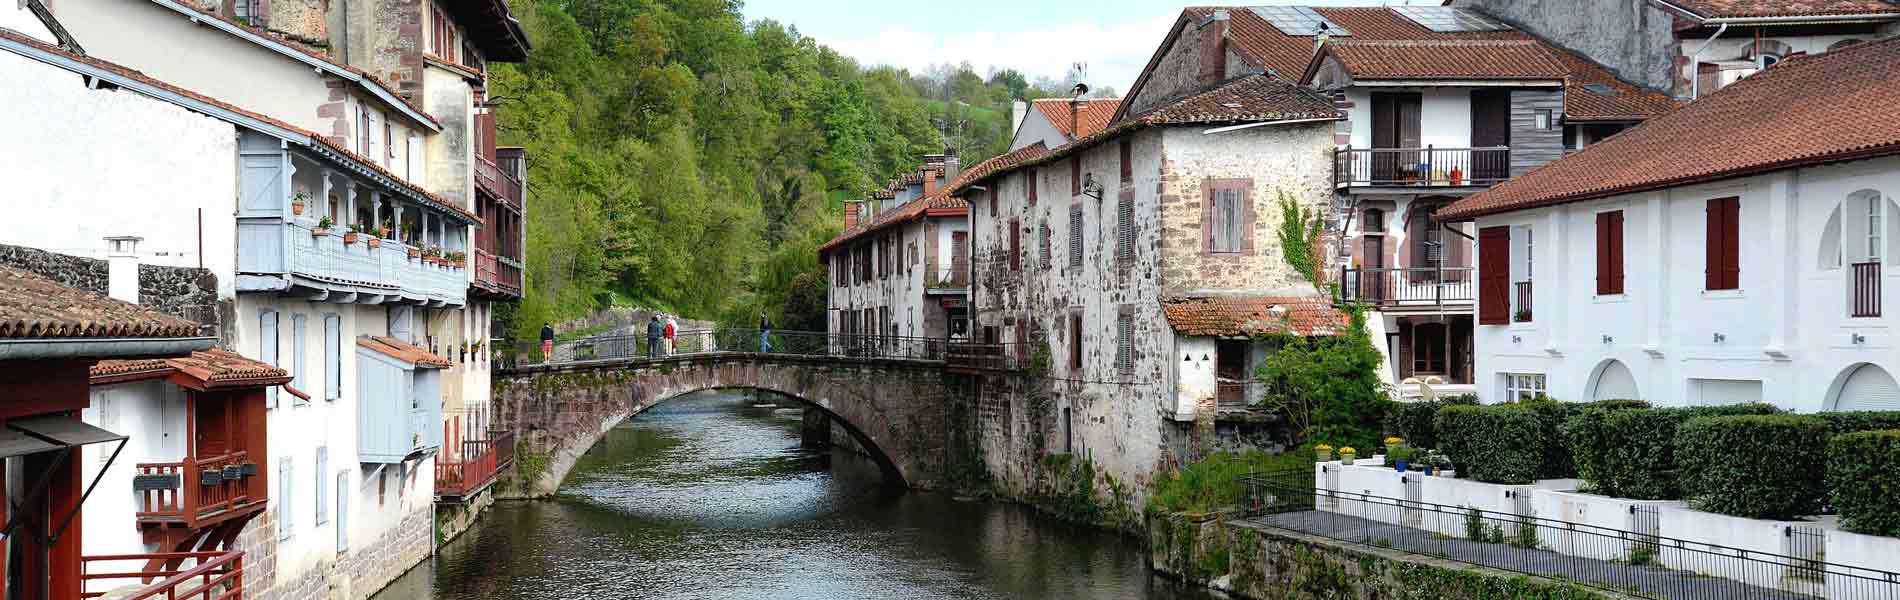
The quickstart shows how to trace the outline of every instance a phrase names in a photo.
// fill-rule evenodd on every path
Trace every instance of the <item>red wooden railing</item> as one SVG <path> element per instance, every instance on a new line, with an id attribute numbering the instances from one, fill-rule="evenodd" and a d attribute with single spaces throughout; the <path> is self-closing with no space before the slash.
<path id="1" fill-rule="evenodd" d="M 140 520 L 181 521 L 191 526 L 197 526 L 199 519 L 212 516 L 253 502 L 250 487 L 252 476 L 239 473 L 237 477 L 223 477 L 228 467 L 239 467 L 247 462 L 248 454 L 243 450 L 222 455 L 172 463 L 142 463 L 135 466 L 139 475 L 178 475 L 181 485 L 177 488 L 141 490 L 140 495 L 140 509 L 136 515 Z M 206 472 L 218 472 L 218 482 L 210 485 L 205 484 Z"/>
<path id="2" fill-rule="evenodd" d="M 241 600 L 245 597 L 243 587 L 243 551 L 224 551 L 85 556 L 81 558 L 82 598 L 100 598 L 115 590 L 87 591 L 93 582 L 106 582 L 114 580 L 134 580 L 120 585 L 144 585 L 129 595 L 113 595 L 117 600 L 144 600 L 152 598 L 210 600 Z M 111 568 L 111 563 L 154 564 L 180 565 L 186 562 L 196 562 L 193 566 L 151 570 L 91 572 L 95 569 Z"/>
<path id="3" fill-rule="evenodd" d="M 147 489 L 140 492 L 140 509 L 135 516 L 140 519 L 182 519 L 184 502 L 183 488 L 188 487 L 182 484 L 188 479 L 184 474 L 186 470 L 183 461 L 172 463 L 142 463 L 136 465 L 137 475 L 177 475 L 181 481 L 180 488 Z"/>
<path id="4" fill-rule="evenodd" d="M 519 211 L 523 204 L 521 183 L 513 175 L 502 169 L 488 157 L 476 156 L 475 178 L 477 183 L 495 196 Z"/>
<path id="5" fill-rule="evenodd" d="M 514 433 L 500 431 L 487 440 L 468 440 L 461 442 L 459 455 L 439 461 L 437 465 L 436 492 L 438 496 L 453 497 L 466 496 L 491 482 L 499 471 L 512 461 L 514 446 Z M 452 434 L 445 422 L 445 438 Z"/>
<path id="6" fill-rule="evenodd" d="M 1852 264 L 1851 299 L 1852 317 L 1880 317 L 1882 312 L 1881 264 L 1877 261 Z"/>
<path id="7" fill-rule="evenodd" d="M 519 294 L 522 288 L 521 269 L 486 250 L 477 247 L 475 254 L 476 276 L 478 282 L 486 283 L 507 291 Z"/>

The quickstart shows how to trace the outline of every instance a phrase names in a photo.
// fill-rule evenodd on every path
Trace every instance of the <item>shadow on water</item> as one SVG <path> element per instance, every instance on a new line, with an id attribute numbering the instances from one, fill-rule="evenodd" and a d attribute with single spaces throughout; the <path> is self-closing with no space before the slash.
<path id="1" fill-rule="evenodd" d="M 1210 597 L 1152 577 L 1139 544 L 1111 534 L 1062 524 L 1010 504 L 960 501 L 943 494 L 913 492 L 886 484 L 875 461 L 852 453 L 807 451 L 799 447 L 800 410 L 759 407 L 752 395 L 723 390 L 662 404 L 615 429 L 583 458 L 554 501 L 499 503 L 471 530 L 377 596 L 375 600 L 509 600 L 586 598 L 959 599 L 1196 599 Z"/>

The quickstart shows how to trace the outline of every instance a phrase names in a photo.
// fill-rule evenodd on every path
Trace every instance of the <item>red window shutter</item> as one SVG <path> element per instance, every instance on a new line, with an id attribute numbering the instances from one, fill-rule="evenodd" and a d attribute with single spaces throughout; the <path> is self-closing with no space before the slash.
<path id="1" fill-rule="evenodd" d="M 492 162 L 496 157 L 496 137 L 497 131 L 496 114 L 489 112 L 478 115 L 479 134 L 481 138 L 481 144 L 479 150 L 484 158 Z"/>
<path id="2" fill-rule="evenodd" d="M 1613 294 L 1621 294 L 1625 292 L 1625 242 L 1624 213 L 1617 210 L 1614 214 L 1612 234 L 1610 264 L 1613 275 Z"/>
<path id="3" fill-rule="evenodd" d="M 1076 156 L 1071 158 L 1071 169 L 1072 195 L 1081 195 L 1082 183 L 1082 173 L 1080 157 Z"/>
<path id="4" fill-rule="evenodd" d="M 1705 290 L 1739 289 L 1739 198 L 1730 197 L 1709 200 L 1706 208 Z"/>
<path id="5" fill-rule="evenodd" d="M 1132 159 L 1132 142 L 1128 139 L 1124 139 L 1119 142 L 1120 185 L 1128 185 L 1132 183 L 1132 174 L 1133 170 Z"/>
<path id="6" fill-rule="evenodd" d="M 1622 233 L 1623 217 L 1622 210 L 1597 213 L 1596 246 L 1597 272 L 1597 295 L 1613 295 L 1623 293 L 1623 237 Z"/>
<path id="7" fill-rule="evenodd" d="M 1489 325 L 1506 325 L 1510 323 L 1510 234 L 1508 226 L 1482 228 L 1479 233 L 1480 266 L 1479 271 L 1479 323 Z"/>
<path id="8" fill-rule="evenodd" d="M 1739 289 L 1739 198 L 1727 198 L 1724 204 L 1724 224 L 1725 228 L 1723 252 L 1724 280 L 1727 289 Z"/>
<path id="9" fill-rule="evenodd" d="M 1009 242 L 1011 266 L 1012 271 L 1021 271 L 1020 248 L 1020 225 L 1018 220 L 1012 219 L 1009 223 Z"/>
<path id="10" fill-rule="evenodd" d="M 1038 184 L 1036 171 L 1032 169 L 1026 173 L 1025 181 L 1026 189 L 1027 204 L 1031 206 L 1036 205 L 1038 198 Z"/>
<path id="11" fill-rule="evenodd" d="M 1082 365 L 1082 317 L 1078 313 L 1070 316 L 1070 365 L 1072 370 L 1080 371 Z"/>

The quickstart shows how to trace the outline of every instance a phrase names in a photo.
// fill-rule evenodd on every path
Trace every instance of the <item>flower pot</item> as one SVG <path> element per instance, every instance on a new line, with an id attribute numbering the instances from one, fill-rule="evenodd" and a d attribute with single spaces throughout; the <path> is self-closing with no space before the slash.
<path id="1" fill-rule="evenodd" d="M 1403 459 L 1394 461 L 1397 472 L 1403 473 L 1408 471 L 1408 461 Z"/>
<path id="2" fill-rule="evenodd" d="M 412 259 L 418 258 L 420 255 L 420 251 L 415 248 L 411 247 L 407 249 L 407 256 Z"/>
<path id="3" fill-rule="evenodd" d="M 1344 464 L 1350 465 L 1356 458 L 1356 453 L 1340 453 L 1340 459 Z"/>
<path id="4" fill-rule="evenodd" d="M 1431 465 L 1427 465 L 1423 467 L 1423 473 L 1428 476 L 1434 475 L 1435 468 Z"/>
<path id="5" fill-rule="evenodd" d="M 326 228 L 315 228 L 311 230 L 313 237 L 318 237 L 327 236 L 330 232 L 330 230 Z"/>
<path id="6" fill-rule="evenodd" d="M 358 239 L 358 232 L 351 232 L 345 233 L 343 237 L 346 244 L 354 244 Z"/>
<path id="7" fill-rule="evenodd" d="M 1326 462 L 1332 459 L 1332 451 L 1316 451 L 1316 462 Z"/>
<path id="8" fill-rule="evenodd" d="M 381 238 L 374 237 L 370 237 L 367 241 L 368 246 L 372 248 L 379 248 L 382 242 Z"/>

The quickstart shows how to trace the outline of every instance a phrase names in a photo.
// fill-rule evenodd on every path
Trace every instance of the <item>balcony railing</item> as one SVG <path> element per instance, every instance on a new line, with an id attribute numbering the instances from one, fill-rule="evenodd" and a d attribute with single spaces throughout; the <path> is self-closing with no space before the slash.
<path id="1" fill-rule="evenodd" d="M 475 163 L 475 178 L 478 185 L 519 212 L 523 205 L 523 193 L 520 181 L 486 157 L 478 154 Z"/>
<path id="2" fill-rule="evenodd" d="M 438 497 L 461 498 L 478 491 L 494 480 L 495 475 L 512 463 L 515 440 L 513 432 L 491 432 L 488 440 L 468 440 L 461 443 L 460 453 L 456 458 L 439 461 L 437 467 L 436 493 Z"/>
<path id="3" fill-rule="evenodd" d="M 1510 163 L 1509 148 L 1504 146 L 1477 148 L 1437 148 L 1429 146 L 1422 148 L 1337 149 L 1335 153 L 1335 187 L 1368 186 L 1407 187 L 1457 187 L 1490 186 L 1510 178 Z"/>
<path id="4" fill-rule="evenodd" d="M 164 523 L 183 523 L 189 527 L 196 527 L 214 522 L 236 509 L 261 503 L 262 498 L 253 497 L 251 482 L 257 474 L 257 466 L 243 450 L 223 455 L 168 463 L 141 463 L 136 466 L 137 473 L 134 488 L 139 493 L 140 509 L 136 516 L 141 522 Z"/>
<path id="5" fill-rule="evenodd" d="M 519 297 L 522 292 L 522 270 L 519 263 L 478 248 L 475 253 L 476 280 L 477 284 L 508 295 Z"/>
<path id="6" fill-rule="evenodd" d="M 393 240 L 381 240 L 376 248 L 368 243 L 371 234 L 359 234 L 355 243 L 346 242 L 345 233 L 333 231 L 319 235 L 307 224 L 293 222 L 284 224 L 285 235 L 289 235 L 291 248 L 287 266 L 289 272 L 322 283 L 352 288 L 361 293 L 380 294 L 449 305 L 462 305 L 465 301 L 467 290 L 464 268 L 422 256 L 419 249 Z"/>
<path id="7" fill-rule="evenodd" d="M 1473 300 L 1473 269 L 1469 267 L 1437 267 L 1433 268 L 1341 268 L 1337 298 L 1343 303 L 1363 303 L 1383 307 L 1416 306 L 1424 307 L 1451 304 L 1470 304 Z"/>
<path id="8" fill-rule="evenodd" d="M 243 551 L 194 552 L 85 556 L 81 558 L 82 598 L 98 598 L 110 596 L 113 600 L 143 600 L 157 598 L 168 600 L 242 600 L 245 596 L 243 585 Z M 156 569 L 146 565 L 159 565 Z"/>
<path id="9" fill-rule="evenodd" d="M 1523 281 L 1514 283 L 1516 301 L 1513 316 L 1513 322 L 1531 322 L 1533 317 L 1532 307 L 1533 293 L 1532 281 Z"/>
<path id="10" fill-rule="evenodd" d="M 935 274 L 935 280 L 931 282 L 925 287 L 935 289 L 939 288 L 960 289 L 966 289 L 970 287 L 971 274 L 968 264 L 956 264 Z"/>
<path id="11" fill-rule="evenodd" d="M 1851 299 L 1851 316 L 1857 318 L 1881 317 L 1882 311 L 1881 264 L 1877 261 L 1852 264 Z"/>

